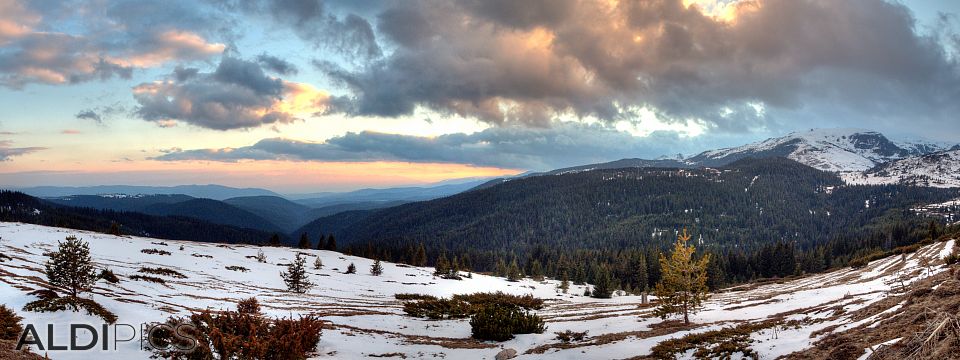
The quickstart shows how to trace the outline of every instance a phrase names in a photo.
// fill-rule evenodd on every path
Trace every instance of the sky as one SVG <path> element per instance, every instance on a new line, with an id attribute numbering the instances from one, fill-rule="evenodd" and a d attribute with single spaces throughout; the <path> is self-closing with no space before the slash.
<path id="1" fill-rule="evenodd" d="M 216 184 L 266 188 L 284 193 L 332 191 L 431 183 L 450 179 L 501 176 L 627 158 L 655 158 L 736 145 L 813 128 L 865 128 L 889 135 L 960 143 L 960 18 L 960 2 L 927 0 L 727 0 L 594 0 L 474 0 L 452 1 L 286 0 L 52 1 L 0 0 L 0 186 L 131 184 L 136 185 Z"/>

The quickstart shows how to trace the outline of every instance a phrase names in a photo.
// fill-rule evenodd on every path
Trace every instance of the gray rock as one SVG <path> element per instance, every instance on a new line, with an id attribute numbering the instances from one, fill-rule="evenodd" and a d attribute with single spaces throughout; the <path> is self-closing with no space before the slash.
<path id="1" fill-rule="evenodd" d="M 506 349 L 501 351 L 495 356 L 495 360 L 506 360 L 511 359 L 517 356 L 517 352 L 515 349 L 509 348 L 511 349 Z"/>

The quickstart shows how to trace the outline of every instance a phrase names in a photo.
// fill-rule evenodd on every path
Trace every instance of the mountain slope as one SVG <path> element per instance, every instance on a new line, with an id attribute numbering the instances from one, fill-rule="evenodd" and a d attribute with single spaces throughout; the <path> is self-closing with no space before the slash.
<path id="1" fill-rule="evenodd" d="M 116 223 L 121 233 L 170 239 L 177 239 L 210 242 L 228 242 L 261 243 L 267 241 L 272 234 L 252 229 L 242 228 L 213 223 L 193 218 L 149 215 L 144 213 L 71 207 L 45 201 L 19 192 L 7 191 L 0 191 L 0 221 L 17 222 L 64 227 L 102 232 L 112 231 Z M 281 240 L 287 239 L 281 233 Z"/>
<path id="2" fill-rule="evenodd" d="M 957 190 L 904 187 L 840 187 L 842 181 L 834 174 L 817 170 L 788 159 L 745 159 L 720 169 L 612 169 L 515 179 L 498 185 L 431 201 L 408 204 L 373 212 L 336 233 L 339 244 L 398 249 L 421 242 L 436 251 L 474 251 L 471 257 L 495 254 L 521 257 L 539 247 L 570 249 L 619 249 L 639 246 L 668 244 L 672 239 L 674 229 L 685 226 L 704 237 L 700 241 L 709 248 L 748 247 L 780 240 L 792 241 L 802 245 L 823 243 L 840 234 L 859 231 L 884 219 L 890 209 L 907 209 L 918 203 L 937 203 L 960 196 Z M 896 216 L 907 216 L 895 211 Z"/>
<path id="3" fill-rule="evenodd" d="M 927 142 L 905 142 L 895 143 L 878 132 L 855 129 L 819 129 L 803 132 L 796 132 L 780 137 L 732 148 L 707 151 L 686 159 L 689 163 L 704 166 L 721 166 L 743 158 L 752 157 L 786 157 L 821 170 L 838 172 L 851 171 L 863 171 L 889 161 L 947 149 L 946 145 Z"/>
<path id="4" fill-rule="evenodd" d="M 944 187 L 960 187 L 960 150 L 949 150 L 897 160 L 877 166 L 862 173 L 844 174 L 844 180 L 852 184 L 901 184 L 921 186 Z"/>
<path id="5" fill-rule="evenodd" d="M 190 200 L 195 198 L 186 195 L 178 194 L 146 195 L 104 194 L 102 195 L 74 195 L 44 199 L 47 201 L 67 206 L 78 207 L 85 207 L 108 210 L 121 211 L 141 211 L 147 207 L 158 204 L 168 204 L 181 202 Z"/>
<path id="6" fill-rule="evenodd" d="M 309 214 L 313 209 L 307 206 L 293 202 L 283 198 L 274 196 L 254 196 L 250 197 L 237 197 L 224 200 L 223 202 L 244 210 L 256 215 L 274 224 L 286 233 L 293 231 L 312 219 Z"/>
<path id="7" fill-rule="evenodd" d="M 141 209 L 143 213 L 162 216 L 179 216 L 199 219 L 213 223 L 259 230 L 274 233 L 283 233 L 280 228 L 267 220 L 250 212 L 220 201 L 208 199 L 191 199 L 191 200 L 175 203 L 159 203 Z"/>
<path id="8" fill-rule="evenodd" d="M 366 210 L 357 210 L 345 211 L 320 217 L 308 223 L 291 233 L 291 238 L 303 233 L 313 236 L 317 234 L 323 235 L 330 234 L 344 234 L 346 229 L 351 226 L 366 219 L 377 211 L 376 209 L 370 209 Z"/>
<path id="9" fill-rule="evenodd" d="M 392 202 L 399 201 L 407 202 L 429 200 L 452 195 L 468 190 L 487 181 L 486 179 L 453 184 L 447 184 L 423 187 L 403 187 L 379 189 L 364 189 L 342 193 L 329 193 L 314 197 L 295 200 L 295 202 L 312 207 L 320 207 L 339 204 L 352 203 Z"/>

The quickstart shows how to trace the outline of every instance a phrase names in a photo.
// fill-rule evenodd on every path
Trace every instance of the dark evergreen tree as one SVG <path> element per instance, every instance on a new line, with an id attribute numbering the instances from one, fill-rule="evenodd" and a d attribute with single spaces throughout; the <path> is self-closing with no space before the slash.
<path id="1" fill-rule="evenodd" d="M 595 276 L 594 285 L 592 295 L 595 298 L 611 298 L 613 290 L 613 281 L 610 274 L 609 270 L 604 267 L 600 267 L 599 270 Z"/>
<path id="2" fill-rule="evenodd" d="M 707 266 L 707 279 L 706 283 L 708 288 L 711 290 L 715 290 L 726 284 L 726 278 L 725 273 L 721 265 L 722 257 L 712 255 L 708 257 L 713 260 L 710 260 Z"/>
<path id="3" fill-rule="evenodd" d="M 445 253 L 442 253 L 436 262 L 435 267 L 434 275 L 438 276 L 442 276 L 447 275 L 450 271 L 450 265 Z"/>
<path id="4" fill-rule="evenodd" d="M 456 275 L 459 272 L 460 268 L 460 261 L 458 257 L 454 256 L 452 261 L 450 265 L 448 273 L 452 275 Z"/>
<path id="5" fill-rule="evenodd" d="M 312 244 L 308 236 L 305 232 L 301 234 L 300 239 L 298 243 L 298 248 L 301 249 L 310 249 L 312 248 Z"/>
<path id="6" fill-rule="evenodd" d="M 567 272 L 563 272 L 560 285 L 558 287 L 563 293 L 567 293 L 569 290 L 570 284 Z"/>
<path id="7" fill-rule="evenodd" d="M 298 253 L 294 261 L 287 266 L 287 271 L 280 273 L 289 291 L 297 293 L 305 293 L 314 285 L 308 278 L 305 266 L 305 259 L 302 255 Z"/>
<path id="8" fill-rule="evenodd" d="M 380 260 L 378 258 L 373 264 L 371 267 L 370 271 L 371 275 L 376 276 L 381 276 L 383 272 L 383 268 Z"/>
<path id="9" fill-rule="evenodd" d="M 97 275 L 90 256 L 88 243 L 73 236 L 67 236 L 64 242 L 58 242 L 58 250 L 50 254 L 45 266 L 45 272 L 49 283 L 65 290 L 73 297 L 77 297 L 78 293 L 86 291 L 97 281 Z"/>
<path id="10" fill-rule="evenodd" d="M 495 267 L 495 275 L 501 277 L 507 277 L 508 270 L 507 267 L 506 263 L 504 262 L 502 258 L 498 258 Z"/>
<path id="11" fill-rule="evenodd" d="M 421 267 L 426 266 L 427 262 L 426 248 L 422 242 L 420 242 L 417 248 L 416 252 L 415 261 L 412 265 Z"/>
<path id="12" fill-rule="evenodd" d="M 544 279 L 544 275 L 541 263 L 540 264 L 539 260 L 534 260 L 531 265 L 530 276 L 530 277 L 534 279 L 534 280 L 541 281 Z"/>
<path id="13" fill-rule="evenodd" d="M 315 260 L 313 265 L 315 270 L 319 270 L 322 269 L 323 265 L 321 258 L 318 255 L 317 258 Z"/>
<path id="14" fill-rule="evenodd" d="M 939 238 L 941 233 L 939 225 L 937 221 L 935 220 L 930 220 L 929 225 L 929 231 L 928 229 L 929 237 L 930 239 L 935 240 Z"/>
<path id="15" fill-rule="evenodd" d="M 648 272 L 648 268 L 646 258 L 642 253 L 638 255 L 636 265 L 636 285 L 635 290 L 643 295 L 644 300 L 649 290 L 648 279 L 649 281 Z"/>
<path id="16" fill-rule="evenodd" d="M 519 281 L 522 275 L 520 273 L 519 267 L 517 263 L 516 259 L 513 259 L 511 263 L 507 269 L 507 280 L 513 282 Z"/>
<path id="17" fill-rule="evenodd" d="M 326 250 L 333 251 L 337 251 L 337 245 L 335 237 L 333 234 L 331 234 L 327 236 Z"/>
<path id="18" fill-rule="evenodd" d="M 460 259 L 458 270 L 463 271 L 471 271 L 472 267 L 472 263 L 470 258 L 469 253 L 465 253 Z"/>
<path id="19" fill-rule="evenodd" d="M 356 267 L 353 262 L 348 265 L 347 271 L 346 269 L 345 274 L 355 274 L 356 272 Z"/>
<path id="20" fill-rule="evenodd" d="M 120 225 L 119 224 L 115 222 L 111 222 L 111 226 L 109 231 L 109 235 L 110 234 L 117 236 L 121 235 Z"/>
<path id="21" fill-rule="evenodd" d="M 277 247 L 281 245 L 281 239 L 279 235 L 280 234 L 274 234 L 270 237 L 269 242 L 268 241 L 269 246 L 273 246 Z"/>

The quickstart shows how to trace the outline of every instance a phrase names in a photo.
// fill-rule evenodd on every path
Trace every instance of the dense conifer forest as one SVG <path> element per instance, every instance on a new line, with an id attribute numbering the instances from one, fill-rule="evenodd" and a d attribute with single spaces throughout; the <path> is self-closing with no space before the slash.
<path id="1" fill-rule="evenodd" d="M 600 170 L 523 178 L 437 200 L 409 204 L 382 210 L 329 217 L 313 222 L 315 234 L 332 228 L 343 250 L 358 255 L 412 263 L 420 262 L 416 253 L 423 247 L 429 264 L 441 257 L 453 259 L 463 268 L 507 275 L 511 263 L 516 262 L 526 276 L 568 277 L 575 282 L 592 281 L 609 272 L 620 289 L 648 288 L 659 279 L 658 254 L 675 240 L 677 231 L 686 226 L 695 237 L 690 241 L 702 253 L 712 253 L 710 286 L 714 287 L 759 278 L 787 276 L 804 272 L 815 272 L 849 264 L 851 260 L 913 244 L 937 234 L 944 225 L 936 218 L 928 218 L 911 210 L 915 205 L 941 202 L 958 197 L 958 190 L 889 185 L 879 186 L 845 186 L 837 176 L 784 158 L 746 159 L 719 169 L 674 169 L 660 168 Z M 642 264 L 647 267 L 646 282 L 638 280 L 637 269 Z"/>

